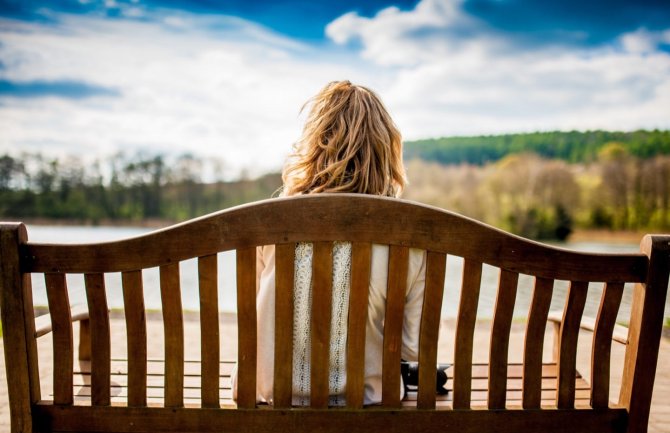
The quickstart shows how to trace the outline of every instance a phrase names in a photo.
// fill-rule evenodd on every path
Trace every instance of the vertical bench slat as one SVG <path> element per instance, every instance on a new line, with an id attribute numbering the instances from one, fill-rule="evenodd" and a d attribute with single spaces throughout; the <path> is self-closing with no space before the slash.
<path id="1" fill-rule="evenodd" d="M 544 340 L 547 323 L 547 319 L 550 307 L 553 290 L 554 280 L 537 277 L 535 281 L 524 342 L 522 393 L 522 405 L 524 409 L 537 409 L 541 408 L 542 363 Z"/>
<path id="2" fill-rule="evenodd" d="M 329 358 L 332 305 L 332 242 L 314 242 L 313 253 L 312 294 L 311 329 L 310 402 L 311 408 L 324 408 L 328 406 L 329 394 Z"/>
<path id="3" fill-rule="evenodd" d="M 454 350 L 453 405 L 453 409 L 469 409 L 471 401 L 473 341 L 482 270 L 482 263 L 469 259 L 464 259 L 463 277 L 456 329 Z"/>
<path id="4" fill-rule="evenodd" d="M 591 406 L 594 408 L 607 408 L 609 403 L 610 361 L 612 338 L 613 331 L 622 297 L 624 286 L 623 282 L 605 284 L 595 325 L 592 348 L 591 369 Z"/>
<path id="5" fill-rule="evenodd" d="M 446 263 L 447 258 L 445 254 L 428 251 L 426 259 L 425 287 L 422 308 L 419 343 L 419 371 L 417 403 L 417 409 L 434 409 L 436 401 L 436 372 L 435 367 L 437 363 L 437 344 L 439 333 L 440 317 L 443 298 Z"/>
<path id="6" fill-rule="evenodd" d="M 382 369 L 382 406 L 392 408 L 400 407 L 401 388 L 400 377 L 400 369 L 402 342 L 402 333 L 404 314 L 404 308 L 407 286 L 409 248 L 392 245 L 389 248 L 389 258 L 386 305 L 384 325 Z"/>
<path id="7" fill-rule="evenodd" d="M 54 404 L 71 405 L 73 401 L 73 337 L 70 307 L 65 274 L 57 273 L 45 273 L 45 280 L 49 309 L 52 322 L 53 344 L 53 360 Z"/>
<path id="8" fill-rule="evenodd" d="M 184 367 L 184 335 L 180 288 L 179 263 L 172 263 L 160 267 L 160 284 L 164 326 L 165 346 L 165 407 L 183 407 Z"/>
<path id="9" fill-rule="evenodd" d="M 619 399 L 619 404 L 626 408 L 629 414 L 629 432 L 645 432 L 648 422 L 661 338 L 663 318 L 670 274 L 670 235 L 646 235 L 641 242 L 639 250 L 649 258 L 647 275 L 644 283 L 636 284 L 633 291 L 627 348 L 624 360 L 624 370 Z"/>
<path id="10" fill-rule="evenodd" d="M 352 247 L 351 272 L 351 280 L 348 317 L 347 360 L 347 379 L 346 400 L 348 408 L 362 408 L 364 401 L 364 378 L 365 344 L 368 308 L 369 286 L 371 267 L 371 244 L 367 243 L 353 242 Z"/>
<path id="11" fill-rule="evenodd" d="M 488 404 L 489 409 L 504 409 L 506 401 L 507 375 L 508 354 L 510 333 L 519 275 L 516 273 L 501 268 L 491 333 L 489 365 L 489 385 Z"/>
<path id="12" fill-rule="evenodd" d="M 26 344 L 28 359 L 28 364 L 30 379 L 30 389 L 31 401 L 35 402 L 41 400 L 41 394 L 39 378 L 39 367 L 37 347 L 35 335 L 35 320 L 33 304 L 32 287 L 32 281 L 31 274 L 23 274 L 22 283 L 23 300 L 24 302 L 23 314 L 27 338 Z"/>
<path id="13" fill-rule="evenodd" d="M 6 370 L 13 373 L 6 376 L 8 403 L 5 407 L 9 413 L 12 432 L 33 431 L 31 404 L 41 399 L 37 350 L 35 332 L 35 321 L 32 298 L 31 274 L 21 272 L 20 245 L 29 241 L 25 225 L 18 223 L 0 223 L 0 307 L 3 322 L 5 326 L 3 330 L 4 356 Z"/>
<path id="14" fill-rule="evenodd" d="M 581 320 L 585 304 L 588 286 L 588 282 L 572 281 L 568 291 L 568 296 L 564 311 L 560 329 L 559 349 L 559 353 L 557 369 L 558 371 L 557 384 L 557 407 L 560 409 L 570 409 L 574 408 L 576 379 L 576 357 L 578 337 L 579 333 Z"/>
<path id="15" fill-rule="evenodd" d="M 111 356 L 109 318 L 105 290 L 104 275 L 100 273 L 85 274 L 85 284 L 89 313 L 91 344 L 91 404 L 95 406 L 110 406 Z"/>
<path id="16" fill-rule="evenodd" d="M 37 352 L 37 340 L 35 337 L 35 310 L 33 307 L 33 284 L 30 274 L 23 274 L 21 285 L 21 290 L 23 293 L 23 322 L 25 323 L 26 339 L 26 348 L 28 352 L 28 366 L 30 385 L 30 400 L 34 402 L 42 399 L 40 388 L 40 375 L 39 362 Z"/>
<path id="17" fill-rule="evenodd" d="M 219 369 L 220 353 L 218 299 L 218 269 L 217 254 L 198 257 L 198 267 L 200 311 L 201 357 L 201 401 L 202 407 L 214 408 L 220 407 L 219 396 Z"/>
<path id="18" fill-rule="evenodd" d="M 257 335 L 256 300 L 256 247 L 237 249 L 236 256 L 237 290 L 238 345 L 238 387 L 237 404 L 239 408 L 254 408 L 256 404 Z"/>
<path id="19" fill-rule="evenodd" d="M 274 407 L 279 408 L 290 408 L 292 403 L 293 351 L 293 316 L 294 304 L 293 299 L 295 264 L 295 243 L 275 245 L 275 346 L 281 350 L 274 350 L 274 376 L 273 387 Z"/>
<path id="20" fill-rule="evenodd" d="M 138 270 L 136 271 L 122 272 L 122 279 L 123 295 L 127 333 L 128 357 L 128 406 L 143 407 L 147 405 L 147 341 L 146 318 L 143 293 L 142 272 Z"/>

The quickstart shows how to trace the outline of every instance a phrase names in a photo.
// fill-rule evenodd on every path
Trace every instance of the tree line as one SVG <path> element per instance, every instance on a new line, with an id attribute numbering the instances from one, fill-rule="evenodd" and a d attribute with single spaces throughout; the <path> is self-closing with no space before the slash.
<path id="1" fill-rule="evenodd" d="M 408 175 L 410 182 L 404 197 L 459 212 L 474 218 L 527 237 L 539 239 L 565 239 L 575 228 L 644 231 L 670 231 L 670 155 L 660 155 L 644 158 L 631 154 L 628 146 L 617 142 L 611 142 L 601 147 L 594 161 L 571 164 L 559 159 L 549 159 L 533 153 L 510 154 L 495 162 L 479 165 L 465 163 L 447 166 L 417 159 L 408 162 Z"/>
<path id="2" fill-rule="evenodd" d="M 220 179 L 225 167 L 222 161 L 210 158 L 201 158 L 187 154 L 172 158 L 162 155 L 132 155 L 116 154 L 112 158 L 87 163 L 76 157 L 48 158 L 40 154 L 23 153 L 17 156 L 7 154 L 0 156 L 0 217 L 19 219 L 40 218 L 76 221 L 95 224 L 105 221 L 135 222 L 156 219 L 160 220 L 179 221 L 242 203 L 270 197 L 281 184 L 279 174 L 269 174 L 254 180 L 242 178 L 231 183 Z M 203 182 L 203 173 L 211 172 L 212 181 Z"/>
<path id="3" fill-rule="evenodd" d="M 566 238 L 575 228 L 644 231 L 670 231 L 670 151 L 665 151 L 669 141 L 667 131 L 639 131 L 633 133 L 548 133 L 524 134 L 529 144 L 543 135 L 568 142 L 572 134 L 594 144 L 583 144 L 590 150 L 574 160 L 556 157 L 562 149 L 577 148 L 574 144 L 557 147 L 551 157 L 539 151 L 531 151 L 520 145 L 510 146 L 500 159 L 461 160 L 457 163 L 445 164 L 440 159 L 408 158 L 407 165 L 410 182 L 403 197 L 458 212 L 524 236 L 534 238 Z M 180 221 L 243 203 L 271 197 L 281 185 L 280 175 L 274 172 L 252 180 L 243 176 L 237 181 L 225 181 L 223 175 L 228 169 L 223 161 L 189 155 L 170 157 L 164 155 L 118 154 L 106 159 L 86 162 L 77 157 L 51 158 L 36 153 L 24 153 L 17 155 L 0 155 L 0 218 L 15 220 L 37 219 L 62 220 L 93 224 L 106 222 L 133 223 L 149 220 Z M 608 138 L 622 134 L 639 139 L 600 143 L 593 137 Z M 493 137 L 495 142 L 521 140 L 516 136 Z M 649 150 L 650 143 L 658 143 L 654 151 Z M 409 155 L 413 145 L 408 143 Z"/>
<path id="4" fill-rule="evenodd" d="M 481 165 L 499 160 L 511 153 L 533 153 L 548 159 L 558 159 L 573 163 L 585 163 L 597 161 L 600 150 L 608 143 L 615 142 L 620 143 L 631 156 L 646 159 L 661 154 L 670 154 L 670 130 L 641 130 L 630 132 L 617 132 L 596 130 L 583 132 L 576 131 L 564 132 L 542 132 L 488 136 L 460 137 L 447 137 L 407 142 L 404 147 L 405 159 L 418 158 L 427 161 L 432 161 L 447 165 L 463 163 Z"/>

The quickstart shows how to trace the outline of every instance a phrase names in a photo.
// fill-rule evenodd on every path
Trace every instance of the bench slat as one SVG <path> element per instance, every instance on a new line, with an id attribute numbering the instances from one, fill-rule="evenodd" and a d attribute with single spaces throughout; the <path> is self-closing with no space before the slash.
<path id="1" fill-rule="evenodd" d="M 532 299 L 527 323 L 524 344 L 523 379 L 523 409 L 540 409 L 541 399 L 542 360 L 545 332 L 553 291 L 554 280 L 537 277 L 534 284 Z"/>
<path id="2" fill-rule="evenodd" d="M 146 318 L 143 292 L 142 271 L 134 271 L 122 272 L 123 295 L 127 333 L 128 357 L 128 405 L 142 407 L 147 405 L 146 395 L 147 377 L 147 341 Z"/>
<path id="3" fill-rule="evenodd" d="M 472 371 L 473 341 L 482 270 L 482 262 L 465 259 L 463 269 L 463 277 L 456 329 L 454 348 L 454 378 L 453 405 L 454 409 L 470 409 L 470 398 Z"/>
<path id="4" fill-rule="evenodd" d="M 591 374 L 592 393 L 591 404 L 593 408 L 608 408 L 609 400 L 610 360 L 613 332 L 617 316 L 623 293 L 624 283 L 607 283 L 604 287 L 595 326 L 592 345 Z"/>
<path id="5" fill-rule="evenodd" d="M 293 298 L 295 266 L 295 243 L 275 245 L 275 347 L 282 350 L 274 350 L 274 369 L 273 394 L 275 408 L 287 408 L 292 406 L 293 358 L 293 345 L 294 303 Z"/>
<path id="6" fill-rule="evenodd" d="M 94 274 L 85 274 L 85 286 L 89 312 L 91 347 L 92 385 L 92 405 L 99 406 L 105 406 L 110 404 L 110 359 L 111 349 L 108 311 L 103 274 L 98 273 Z"/>
<path id="7" fill-rule="evenodd" d="M 568 290 L 567 301 L 565 305 L 562 323 L 560 329 L 558 366 L 557 391 L 557 407 L 560 409 L 570 409 L 574 407 L 575 391 L 576 354 L 577 350 L 577 345 L 581 319 L 585 304 L 588 287 L 588 282 L 572 281 Z"/>
<path id="8" fill-rule="evenodd" d="M 238 330 L 238 378 L 237 403 L 240 408 L 255 408 L 256 402 L 257 334 L 256 295 L 256 247 L 238 249 L 236 255 Z"/>
<path id="9" fill-rule="evenodd" d="M 371 268 L 371 257 L 372 245 L 368 243 L 353 242 L 352 246 L 351 273 L 351 281 L 349 303 L 347 339 L 347 378 L 346 401 L 348 408 L 363 408 L 364 396 L 364 378 L 365 344 L 368 308 L 369 288 L 369 283 Z"/>
<path id="10" fill-rule="evenodd" d="M 385 410 L 337 411 L 337 416 L 325 410 L 276 411 L 272 410 L 242 411 L 184 408 L 175 409 L 153 408 L 142 411 L 120 407 L 103 407 L 89 408 L 74 406 L 62 408 L 47 404 L 37 404 L 34 408 L 37 422 L 36 430 L 41 431 L 51 428 L 55 431 L 84 431 L 93 426 L 101 433 L 118 431 L 118 426 L 132 426 L 132 432 L 159 431 L 242 432 L 270 432 L 284 431 L 288 425 L 301 432 L 351 432 L 356 431 L 396 433 L 420 430 L 420 425 L 432 426 L 435 431 L 446 426 L 458 426 L 459 433 L 473 433 L 487 431 L 506 433 L 526 431 L 530 425 L 534 430 L 549 433 L 566 432 L 566 424 L 572 433 L 601 432 L 621 432 L 627 421 L 626 409 L 613 409 L 601 411 L 575 410 L 562 411 L 548 410 L 522 411 L 518 410 L 498 411 L 423 411 L 405 410 L 394 413 Z M 105 423 L 99 420 L 116 420 Z M 175 420 L 179 420 L 179 425 L 175 427 Z"/>
<path id="11" fill-rule="evenodd" d="M 488 405 L 489 409 L 505 409 L 505 401 L 509 343 L 510 333 L 519 275 L 517 273 L 502 269 L 500 271 L 498 289 L 496 300 L 490 341 L 489 380 L 489 398 Z"/>
<path id="12" fill-rule="evenodd" d="M 54 404 L 69 405 L 73 403 L 72 377 L 73 373 L 73 337 L 71 321 L 70 307 L 65 273 L 45 273 L 45 282 L 49 307 L 52 323 L 53 351 L 53 376 Z"/>
<path id="13" fill-rule="evenodd" d="M 310 407 L 315 408 L 327 408 L 329 399 L 329 361 L 330 335 L 332 308 L 332 265 L 333 257 L 332 252 L 333 244 L 329 242 L 315 242 L 313 246 L 312 298 L 311 323 L 310 398 Z"/>
<path id="14" fill-rule="evenodd" d="M 202 390 L 202 407 L 219 407 L 218 389 L 220 348 L 219 335 L 218 292 L 218 269 L 217 254 L 198 257 L 198 269 L 200 304 L 201 348 L 203 385 Z"/>
<path id="15" fill-rule="evenodd" d="M 165 407 L 183 407 L 184 350 L 184 335 L 180 286 L 179 262 L 159 267 L 160 288 L 162 305 L 165 342 L 165 375 L 166 379 L 165 394 Z"/>
<path id="16" fill-rule="evenodd" d="M 403 247 L 391 245 L 389 249 L 389 258 L 386 303 L 384 326 L 382 366 L 382 406 L 389 408 L 395 408 L 400 407 L 401 390 L 400 375 L 400 370 L 404 308 L 407 286 L 409 251 L 408 247 Z"/>
<path id="17" fill-rule="evenodd" d="M 417 407 L 421 409 L 431 409 L 435 407 L 436 393 L 435 386 L 436 382 L 437 344 L 439 333 L 440 317 L 443 299 L 445 271 L 447 258 L 445 254 L 428 251 L 426 257 L 425 284 L 419 340 L 419 384 L 417 400 Z"/>

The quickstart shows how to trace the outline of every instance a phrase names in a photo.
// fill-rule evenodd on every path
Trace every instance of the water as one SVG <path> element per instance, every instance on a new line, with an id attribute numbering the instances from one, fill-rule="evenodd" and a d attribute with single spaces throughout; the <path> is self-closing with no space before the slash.
<path id="1" fill-rule="evenodd" d="M 147 233 L 151 229 L 131 227 L 38 226 L 32 225 L 28 227 L 29 239 L 34 242 L 71 243 L 84 243 L 117 240 Z M 219 310 L 231 312 L 236 310 L 235 252 L 219 253 Z M 447 262 L 445 289 L 442 313 L 443 317 L 457 317 L 463 260 L 458 257 L 449 256 Z M 182 292 L 182 307 L 188 310 L 199 310 L 197 267 L 197 260 L 189 260 L 180 263 L 180 273 Z M 491 318 L 493 314 L 499 270 L 484 264 L 477 318 Z M 610 253 L 615 252 L 636 252 L 640 249 L 637 244 L 608 243 L 597 242 L 564 243 L 561 246 L 581 251 Z M 159 273 L 157 267 L 143 272 L 143 279 L 145 294 L 145 305 L 147 309 L 160 309 Z M 532 294 L 533 278 L 526 275 L 520 275 L 514 317 L 523 317 L 527 315 Z M 105 274 L 108 304 L 109 308 L 123 308 L 123 303 L 120 273 Z M 86 303 L 83 275 L 68 275 L 67 280 L 71 305 Z M 585 310 L 585 316 L 593 317 L 597 314 L 603 284 L 590 283 Z M 567 281 L 556 281 L 550 311 L 562 311 L 568 285 Z M 47 306 L 47 300 L 44 279 L 36 275 L 33 279 L 33 294 L 35 306 Z M 630 315 L 632 285 L 626 285 L 617 321 L 627 323 Z M 666 302 L 665 317 L 670 317 L 670 298 Z"/>

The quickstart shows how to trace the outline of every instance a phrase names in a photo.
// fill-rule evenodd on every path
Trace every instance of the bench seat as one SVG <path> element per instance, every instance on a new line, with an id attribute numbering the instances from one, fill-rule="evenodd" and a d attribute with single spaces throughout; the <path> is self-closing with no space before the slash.
<path id="1" fill-rule="evenodd" d="M 199 360 L 186 360 L 184 367 L 184 403 L 186 407 L 201 407 L 201 378 L 200 374 L 201 364 Z M 164 402 L 164 361 L 159 359 L 149 359 L 147 365 L 147 403 L 162 406 Z M 112 359 L 111 374 L 111 403 L 126 406 L 128 393 L 127 359 Z M 90 405 L 91 389 L 91 368 L 89 361 L 79 361 L 78 368 L 75 367 L 73 380 L 75 404 Z M 472 408 L 486 407 L 488 391 L 488 363 L 474 363 L 472 370 Z M 556 407 L 557 366 L 555 362 L 542 364 L 542 407 Z M 508 367 L 507 392 L 506 398 L 508 407 L 522 406 L 522 363 L 511 363 Z M 223 360 L 220 364 L 220 407 L 237 407 L 232 398 L 230 376 L 235 360 Z M 575 403 L 575 407 L 588 407 L 591 389 L 587 381 L 577 371 Z M 446 387 L 450 392 L 447 396 L 437 396 L 437 407 L 450 407 L 452 399 L 453 381 L 449 380 Z M 411 390 L 403 401 L 403 406 L 411 407 L 416 405 L 416 393 Z M 453 371 L 453 366 L 447 369 L 447 375 L 451 378 Z"/>

